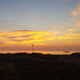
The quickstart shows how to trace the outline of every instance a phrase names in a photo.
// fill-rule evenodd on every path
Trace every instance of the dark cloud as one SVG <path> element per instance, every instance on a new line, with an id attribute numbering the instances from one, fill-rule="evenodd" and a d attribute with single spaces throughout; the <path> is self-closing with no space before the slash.
<path id="1" fill-rule="evenodd" d="M 30 30 L 15 30 L 12 32 L 20 32 L 25 31 L 23 32 L 28 31 L 32 31 Z"/>
<path id="2" fill-rule="evenodd" d="M 25 38 L 33 36 L 36 36 L 33 34 L 29 34 L 31 35 L 22 35 L 18 37 L 20 37 Z"/>
<path id="3" fill-rule="evenodd" d="M 5 37 L 9 39 L 15 39 L 19 37 L 15 36 L 8 36 L 10 37 Z"/>
<path id="4" fill-rule="evenodd" d="M 20 40 L 23 38 L 27 38 L 25 39 L 32 37 L 30 36 L 35 36 L 33 35 L 23 35 L 19 36 L 4 36 L 5 38 L 10 39 L 16 39 L 17 41 L 17 38 L 20 38 Z"/>
<path id="5" fill-rule="evenodd" d="M 29 41 L 33 40 L 33 38 L 28 38 L 30 39 L 23 39 L 18 40 L 16 39 L 10 41 L 18 42 Z"/>

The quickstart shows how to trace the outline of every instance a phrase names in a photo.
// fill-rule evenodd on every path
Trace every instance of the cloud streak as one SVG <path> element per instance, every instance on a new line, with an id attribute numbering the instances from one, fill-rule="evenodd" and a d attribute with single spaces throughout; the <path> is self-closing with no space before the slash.
<path id="1" fill-rule="evenodd" d="M 80 1 L 78 5 L 76 8 L 72 13 L 72 21 L 75 27 L 79 28 L 80 30 Z"/>
<path id="2" fill-rule="evenodd" d="M 80 16 L 80 4 L 72 13 L 72 15 L 76 17 Z"/>
<path id="3" fill-rule="evenodd" d="M 42 43 L 46 44 L 44 43 L 49 44 L 53 44 L 49 42 L 51 41 L 54 42 L 54 40 L 57 44 L 57 41 L 62 40 L 68 40 L 66 41 L 73 40 L 79 40 L 80 38 L 80 34 L 66 33 L 61 34 L 61 32 L 55 31 L 25 31 L 21 30 L 23 31 L 16 31 L 5 33 L 0 33 L 0 41 L 1 41 L 6 44 L 8 45 L 11 44 L 31 44 L 35 43 L 34 44 L 38 43 Z"/>

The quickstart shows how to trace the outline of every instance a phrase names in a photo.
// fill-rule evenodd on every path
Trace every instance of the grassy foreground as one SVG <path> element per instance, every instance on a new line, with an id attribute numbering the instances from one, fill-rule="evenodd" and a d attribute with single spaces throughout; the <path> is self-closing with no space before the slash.
<path id="1" fill-rule="evenodd" d="M 71 55 L 50 55 L 46 54 L 46 55 L 39 53 L 34 53 L 30 54 L 26 53 L 16 53 L 14 54 L 0 54 L 0 80 L 80 80 L 80 54 L 78 53 L 73 54 Z"/>

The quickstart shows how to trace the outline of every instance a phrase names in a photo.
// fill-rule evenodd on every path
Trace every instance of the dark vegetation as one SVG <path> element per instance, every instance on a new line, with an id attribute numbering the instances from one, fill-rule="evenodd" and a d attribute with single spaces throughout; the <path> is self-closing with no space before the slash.
<path id="1" fill-rule="evenodd" d="M 46 54 L 46 55 L 39 53 L 34 53 L 30 54 L 24 53 L 17 53 L 13 54 L 7 53 L 9 54 L 0 54 L 0 80 L 80 80 L 80 64 L 78 64 L 80 62 L 80 53 L 76 53 L 69 55 L 52 55 Z M 72 56 L 73 58 L 77 58 L 75 57 L 78 56 L 78 60 L 79 62 L 77 63 L 75 62 L 77 61 L 69 62 L 68 61 L 66 63 L 63 59 L 61 62 L 60 57 L 62 58 L 63 57 L 67 57 L 67 61 L 68 59 L 69 56 L 71 60 Z"/>
<path id="2" fill-rule="evenodd" d="M 80 52 L 74 52 L 76 53 L 72 53 L 71 55 L 76 57 L 80 57 Z"/>

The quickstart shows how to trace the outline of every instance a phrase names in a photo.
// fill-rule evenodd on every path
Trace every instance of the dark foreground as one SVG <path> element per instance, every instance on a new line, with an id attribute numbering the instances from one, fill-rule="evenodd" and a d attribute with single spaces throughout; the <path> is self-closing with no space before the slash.
<path id="1" fill-rule="evenodd" d="M 0 54 L 0 80 L 80 80 L 80 52 L 79 54 L 65 55 L 45 55 L 38 53 L 27 54 L 25 53 L 18 53 L 16 54 Z"/>

